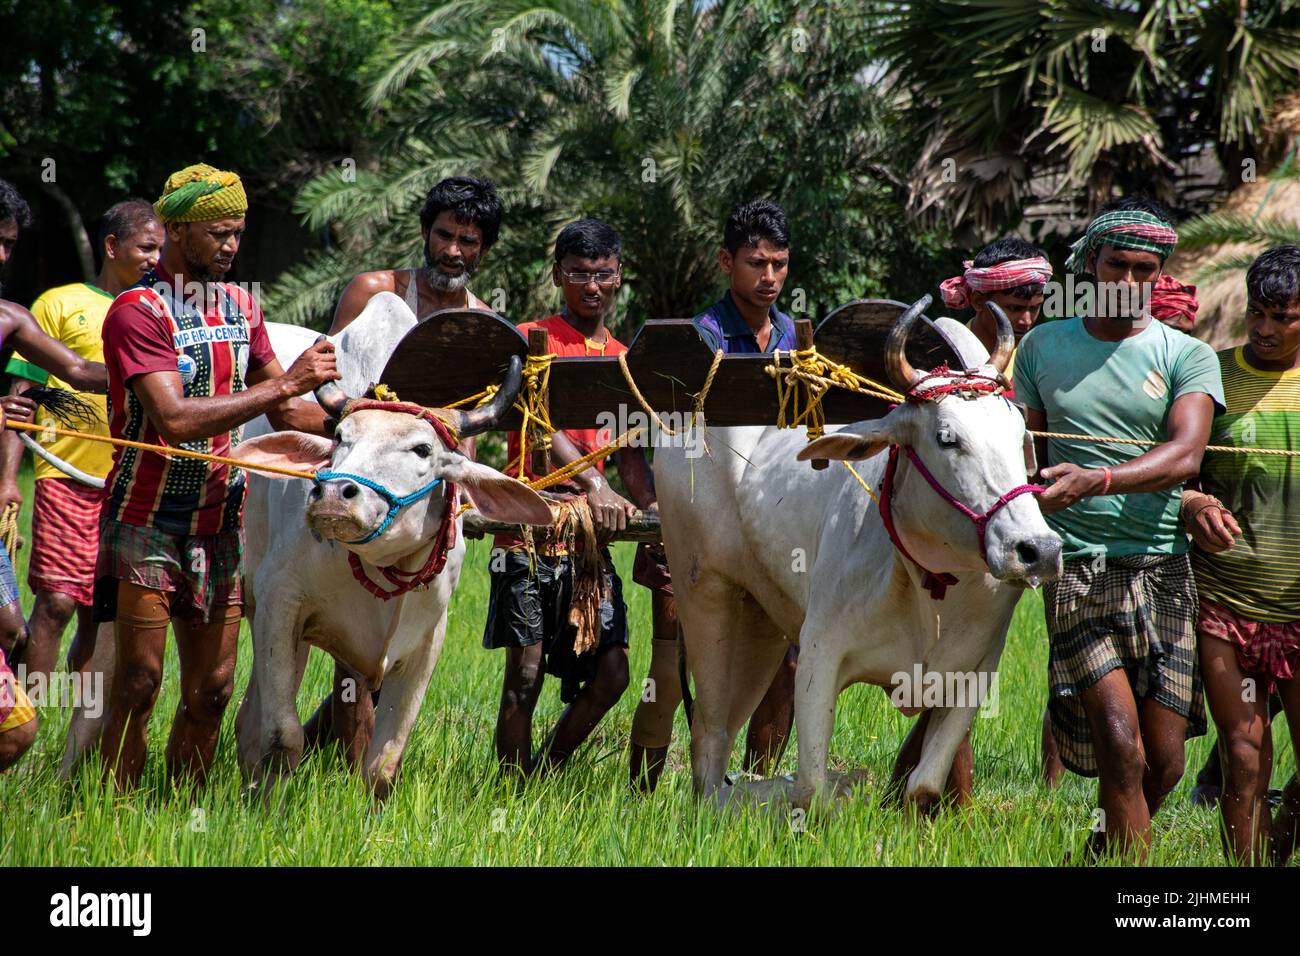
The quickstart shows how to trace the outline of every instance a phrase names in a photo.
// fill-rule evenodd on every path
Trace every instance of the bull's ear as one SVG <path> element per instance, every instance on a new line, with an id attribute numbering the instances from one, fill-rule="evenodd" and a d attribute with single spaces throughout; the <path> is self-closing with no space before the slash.
<path id="1" fill-rule="evenodd" d="M 872 457 L 893 443 L 892 433 L 885 428 L 883 421 L 865 423 L 865 428 L 856 425 L 837 432 L 824 435 L 808 444 L 797 453 L 797 460 L 802 461 L 813 459 L 860 460 Z"/>
<path id="2" fill-rule="evenodd" d="M 293 470 L 316 472 L 330 464 L 334 442 L 321 436 L 295 431 L 279 431 L 260 435 L 242 442 L 232 451 L 231 457 L 257 465 L 266 465 Z M 269 473 L 261 473 L 272 479 L 287 480 L 288 476 Z"/>
<path id="3" fill-rule="evenodd" d="M 463 487 L 477 511 L 489 520 L 541 526 L 550 526 L 554 519 L 550 508 L 544 499 L 525 484 L 490 467 L 456 454 L 449 465 L 443 469 L 443 477 Z"/>
<path id="4" fill-rule="evenodd" d="M 1033 436 L 1027 430 L 1024 437 L 1024 459 L 1027 478 L 1032 482 L 1037 476 L 1039 471 L 1036 456 L 1036 450 Z"/>

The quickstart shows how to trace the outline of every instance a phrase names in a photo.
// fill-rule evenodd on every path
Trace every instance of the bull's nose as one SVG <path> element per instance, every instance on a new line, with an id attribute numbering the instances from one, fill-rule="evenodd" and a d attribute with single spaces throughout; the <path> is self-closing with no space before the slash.
<path id="1" fill-rule="evenodd" d="M 328 500 L 334 498 L 345 500 L 354 499 L 360 492 L 359 486 L 353 481 L 336 479 L 315 484 L 309 493 L 312 500 Z"/>
<path id="2" fill-rule="evenodd" d="M 1061 540 L 1055 535 L 1040 535 L 1021 539 L 1014 546 L 1014 553 L 1024 569 L 1024 577 L 1036 582 L 1054 579 L 1059 576 L 1061 567 Z"/>

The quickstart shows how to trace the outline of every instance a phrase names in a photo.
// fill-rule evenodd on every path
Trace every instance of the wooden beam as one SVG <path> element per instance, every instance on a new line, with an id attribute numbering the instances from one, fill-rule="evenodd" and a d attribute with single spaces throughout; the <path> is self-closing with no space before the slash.
<path id="1" fill-rule="evenodd" d="M 614 534 L 613 541 L 658 542 L 662 540 L 658 514 L 639 511 L 629 518 L 627 530 Z M 463 527 L 466 534 L 472 536 L 494 535 L 498 533 L 517 534 L 520 530 L 520 525 L 486 519 L 476 511 L 471 509 L 463 515 Z"/>
<path id="2" fill-rule="evenodd" d="M 445 310 L 435 313 L 407 333 L 390 358 L 381 379 L 403 399 L 432 407 L 446 406 L 502 379 L 510 354 L 528 355 L 529 343 L 507 320 L 485 310 Z M 634 338 L 626 358 L 630 374 L 652 407 L 663 413 L 676 413 L 679 424 L 690 414 L 713 359 L 712 349 L 688 318 L 647 321 Z M 614 356 L 555 358 L 550 373 L 550 417 L 556 428 L 593 428 L 603 412 L 632 423 L 643 414 Z M 881 383 L 889 384 L 883 343 L 905 304 L 886 300 L 859 300 L 838 308 L 817 327 L 814 339 L 821 354 Z M 705 421 L 711 426 L 771 425 L 776 423 L 778 406 L 773 380 L 764 370 L 773 360 L 770 355 L 731 355 L 722 359 L 704 406 Z M 833 387 L 822 401 L 826 424 L 844 424 L 882 417 L 890 402 Z M 926 370 L 944 362 L 959 367 L 958 352 L 926 318 L 910 335 L 905 352 L 913 367 Z M 502 421 L 501 430 L 518 429 L 520 414 L 512 409 Z"/>

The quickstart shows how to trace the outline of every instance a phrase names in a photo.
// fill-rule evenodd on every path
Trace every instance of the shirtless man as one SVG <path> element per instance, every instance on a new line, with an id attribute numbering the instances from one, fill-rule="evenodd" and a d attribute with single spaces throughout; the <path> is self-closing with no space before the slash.
<path id="1" fill-rule="evenodd" d="M 454 176 L 438 182 L 428 193 L 420 217 L 425 249 L 425 267 L 364 272 L 351 279 L 340 300 L 329 333 L 337 334 L 359 316 L 373 296 L 388 291 L 402 297 L 417 319 L 423 319 L 437 311 L 450 308 L 490 308 L 467 288 L 467 283 L 497 239 L 503 211 L 503 204 L 490 180 Z M 354 765 L 365 752 L 373 728 L 375 695 L 360 693 L 361 679 L 336 662 L 333 689 L 304 726 L 307 747 L 317 746 L 334 736 L 343 744 L 347 760 Z M 462 450 L 473 458 L 473 438 L 462 444 Z"/>
<path id="2" fill-rule="evenodd" d="M 503 203 L 489 180 L 466 177 L 450 177 L 439 182 L 428 192 L 420 217 L 425 253 L 424 268 L 392 269 L 361 273 L 351 280 L 339 302 L 329 333 L 335 335 L 356 319 L 373 296 L 381 292 L 391 292 L 402 297 L 417 319 L 422 319 L 436 311 L 451 308 L 489 308 L 467 288 L 467 283 L 497 239 L 503 210 Z"/>

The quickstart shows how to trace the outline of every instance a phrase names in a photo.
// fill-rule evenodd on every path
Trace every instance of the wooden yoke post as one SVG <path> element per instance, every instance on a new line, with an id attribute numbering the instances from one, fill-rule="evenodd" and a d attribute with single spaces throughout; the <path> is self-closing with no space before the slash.
<path id="1" fill-rule="evenodd" d="M 531 450 L 531 471 L 539 477 L 549 474 L 551 470 L 548 446 L 544 444 L 533 443 Z M 548 333 L 546 329 L 533 327 L 528 331 L 528 353 L 530 358 L 536 358 L 548 354 Z M 549 418 L 549 395 L 543 395 L 540 400 L 545 406 Z"/>
<path id="2" fill-rule="evenodd" d="M 814 344 L 813 328 L 811 320 L 805 319 L 799 319 L 795 321 L 796 345 L 799 350 L 805 350 L 812 349 Z M 829 464 L 827 459 L 816 458 L 811 460 L 813 470 L 825 470 Z"/>

